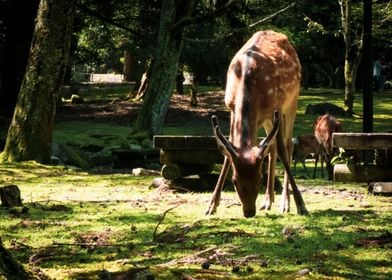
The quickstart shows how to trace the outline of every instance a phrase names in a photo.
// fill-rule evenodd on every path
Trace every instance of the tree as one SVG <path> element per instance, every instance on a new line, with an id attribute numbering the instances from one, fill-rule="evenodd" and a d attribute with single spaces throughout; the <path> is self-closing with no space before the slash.
<path id="1" fill-rule="evenodd" d="M 29 1 L 21 0 L 4 0 L 0 2 L 0 113 L 9 117 L 11 117 L 15 107 L 19 90 L 22 82 L 27 63 L 30 45 L 34 28 L 34 21 L 38 8 L 39 0 L 33 0 Z"/>
<path id="2" fill-rule="evenodd" d="M 358 68 L 362 58 L 363 48 L 362 41 L 363 43 L 363 32 L 362 23 L 358 26 L 353 26 L 353 9 L 351 0 L 343 0 L 339 1 L 341 13 L 341 18 L 344 42 L 345 42 L 345 58 L 344 69 L 345 85 L 344 108 L 348 115 L 353 115 L 353 108 L 355 93 L 356 78 L 357 76 Z"/>
<path id="3" fill-rule="evenodd" d="M 3 245 L 1 238 L 0 239 L 0 279 L 17 279 L 22 280 L 33 279 L 32 275 L 29 275 L 22 265 L 15 261 L 11 254 Z"/>
<path id="4" fill-rule="evenodd" d="M 242 6 L 242 1 L 226 0 L 218 1 L 214 2 L 197 0 L 184 2 L 185 1 L 163 0 L 162 4 L 157 44 L 154 56 L 150 81 L 146 92 L 144 101 L 134 126 L 134 134 L 150 137 L 157 134 L 161 134 L 165 117 L 173 90 L 175 78 L 177 74 L 178 64 L 183 43 L 183 34 L 185 26 L 209 20 L 226 12 L 235 3 Z"/>
<path id="5" fill-rule="evenodd" d="M 165 117 L 174 85 L 174 82 L 177 74 L 178 64 L 181 52 L 183 41 L 183 31 L 184 27 L 183 20 L 187 19 L 193 14 L 196 5 L 198 1 L 163 0 L 162 4 L 156 51 L 155 49 L 154 60 L 151 71 L 151 78 L 146 92 L 144 101 L 134 126 L 134 133 L 143 135 L 150 137 L 157 134 L 161 134 Z"/>
<path id="6" fill-rule="evenodd" d="M 50 159 L 53 127 L 57 94 L 61 85 L 69 53 L 76 0 L 63 0 L 59 1 L 49 0 L 41 0 L 39 7 L 28 63 L 19 94 L 14 114 L 8 132 L 5 148 L 1 156 L 1 161 L 12 161 L 35 160 L 42 163 L 48 163 Z"/>
<path id="7" fill-rule="evenodd" d="M 373 85 L 372 81 L 373 77 L 372 56 L 372 0 L 363 0 L 364 10 L 363 18 L 364 26 L 363 47 L 364 51 L 363 68 L 363 78 L 364 82 L 363 89 L 363 132 L 373 132 L 373 94 L 372 89 Z"/>

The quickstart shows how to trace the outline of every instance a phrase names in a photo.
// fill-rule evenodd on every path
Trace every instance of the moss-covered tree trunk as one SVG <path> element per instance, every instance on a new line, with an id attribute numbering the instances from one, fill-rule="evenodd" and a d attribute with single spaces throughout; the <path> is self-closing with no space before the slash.
<path id="1" fill-rule="evenodd" d="M 76 0 L 41 0 L 39 7 L 28 63 L 24 79 L 19 94 L 17 103 L 11 124 L 8 131 L 5 148 L 1 156 L 1 161 L 12 161 L 35 160 L 42 163 L 47 163 L 50 161 L 53 127 L 57 94 L 61 85 L 65 69 L 69 55 L 70 43 Z"/>
<path id="2" fill-rule="evenodd" d="M 170 0 L 163 0 L 162 4 L 158 37 L 157 45 L 154 57 L 154 62 L 151 74 L 151 78 L 148 85 L 143 104 L 136 121 L 134 125 L 134 134 L 142 134 L 148 137 L 162 133 L 164 121 L 169 105 L 170 100 L 174 87 L 178 68 L 178 64 L 181 52 L 183 40 L 183 25 L 177 23 L 182 19 L 190 15 L 195 7 L 196 0 L 192 1 Z"/>
<path id="3" fill-rule="evenodd" d="M 3 246 L 1 238 L 0 239 L 0 279 L 13 279 L 24 280 L 33 279 L 23 267 L 23 266 L 16 262 L 8 250 L 5 248 Z"/>

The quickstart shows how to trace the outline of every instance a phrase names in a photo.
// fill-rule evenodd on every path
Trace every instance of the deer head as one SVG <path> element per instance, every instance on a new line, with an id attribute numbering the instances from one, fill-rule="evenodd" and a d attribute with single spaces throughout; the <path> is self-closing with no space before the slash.
<path id="1" fill-rule="evenodd" d="M 215 136 L 217 142 L 218 148 L 222 154 L 230 159 L 233 171 L 232 181 L 235 187 L 243 207 L 243 213 L 245 217 L 253 217 L 256 212 L 256 199 L 258 195 L 263 175 L 262 170 L 262 166 L 264 159 L 268 154 L 273 143 L 279 127 L 279 115 L 278 111 L 274 111 L 274 119 L 273 128 L 270 134 L 261 141 L 257 146 L 246 148 L 235 147 L 230 141 L 226 139 L 219 128 L 218 119 L 216 116 L 212 116 L 212 123 Z"/>

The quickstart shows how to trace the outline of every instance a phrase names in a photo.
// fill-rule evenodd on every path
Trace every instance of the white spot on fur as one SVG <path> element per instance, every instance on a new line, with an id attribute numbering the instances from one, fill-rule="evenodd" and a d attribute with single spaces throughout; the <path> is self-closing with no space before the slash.
<path id="1" fill-rule="evenodd" d="M 270 79 L 270 77 L 269 76 L 265 76 L 264 80 L 267 81 L 271 80 Z"/>
<path id="2" fill-rule="evenodd" d="M 268 89 L 267 93 L 268 95 L 272 95 L 273 93 L 273 89 L 269 88 L 271 89 Z"/>

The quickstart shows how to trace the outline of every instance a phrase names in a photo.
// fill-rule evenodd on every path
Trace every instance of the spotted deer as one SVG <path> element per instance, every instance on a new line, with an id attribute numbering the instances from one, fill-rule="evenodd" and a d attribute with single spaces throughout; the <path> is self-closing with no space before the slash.
<path id="1" fill-rule="evenodd" d="M 306 215 L 307 211 L 303 199 L 290 170 L 290 164 L 292 147 L 291 140 L 300 86 L 301 68 L 296 52 L 284 34 L 268 31 L 261 31 L 254 34 L 236 54 L 228 67 L 225 95 L 225 104 L 231 111 L 230 133 L 229 140 L 225 138 L 220 129 L 217 117 L 212 117 L 213 129 L 219 150 L 225 156 L 222 168 L 209 205 L 206 214 L 214 214 L 219 204 L 222 188 L 230 166 L 231 165 L 233 172 L 232 179 L 242 205 L 243 215 L 250 218 L 256 214 L 256 202 L 262 178 L 262 166 L 264 158 L 268 155 L 268 174 L 265 201 L 261 208 L 269 210 L 274 200 L 275 168 L 278 154 L 284 166 L 285 174 L 280 209 L 281 213 L 289 211 L 290 205 L 288 184 L 291 184 L 298 215 Z M 267 134 L 263 141 L 257 143 L 258 132 L 259 128 L 264 128 Z"/>
<path id="2" fill-rule="evenodd" d="M 325 114 L 318 117 L 315 121 L 313 126 L 314 130 L 314 134 L 317 140 L 322 147 L 322 155 L 325 161 L 329 180 L 332 180 L 333 170 L 332 166 L 331 161 L 333 157 L 337 152 L 333 147 L 332 138 L 332 134 L 335 132 L 342 132 L 342 126 L 340 122 L 333 115 L 329 114 Z"/>
<path id="3" fill-rule="evenodd" d="M 309 176 L 309 174 L 305 164 L 305 160 L 309 155 L 313 154 L 315 159 L 315 164 L 312 177 L 315 178 L 316 174 L 317 165 L 321 155 L 322 147 L 313 134 L 306 134 L 293 138 L 293 150 L 292 157 L 294 164 L 294 173 L 296 173 L 296 165 L 298 162 L 302 163 L 306 176 Z M 321 156 L 321 168 L 323 171 L 323 159 Z"/>

